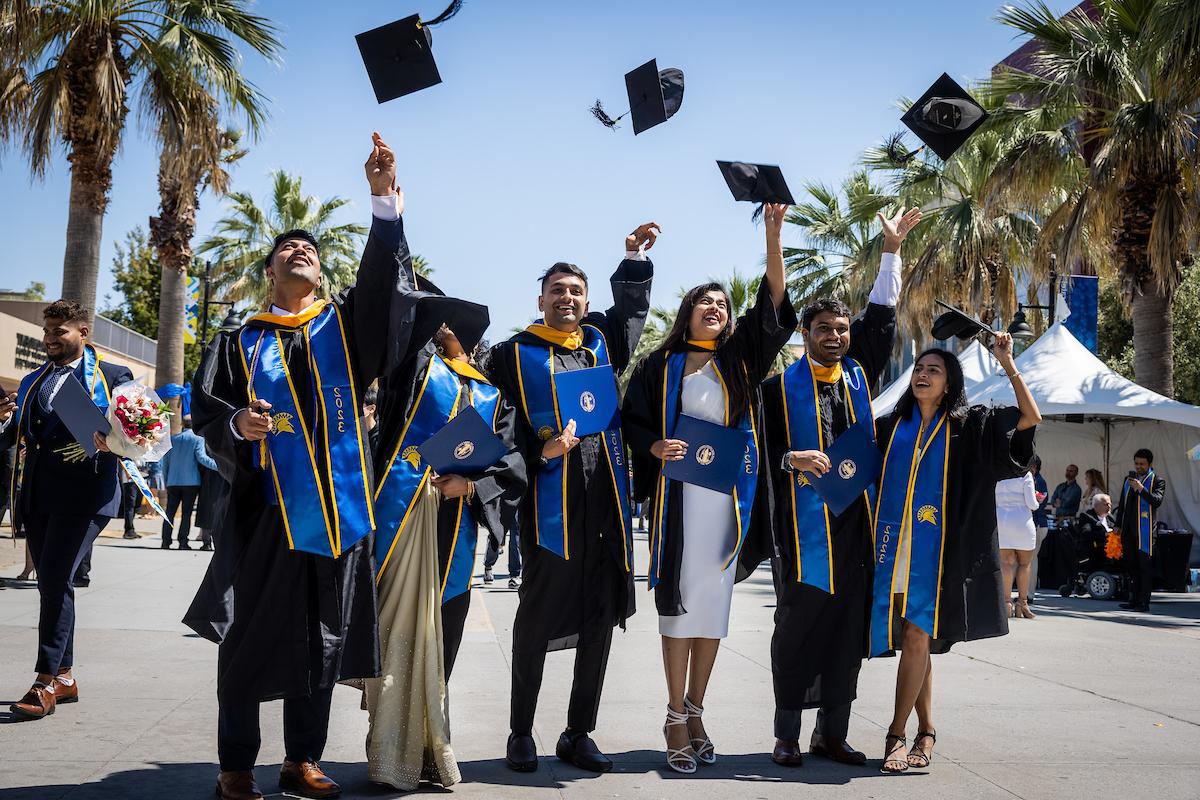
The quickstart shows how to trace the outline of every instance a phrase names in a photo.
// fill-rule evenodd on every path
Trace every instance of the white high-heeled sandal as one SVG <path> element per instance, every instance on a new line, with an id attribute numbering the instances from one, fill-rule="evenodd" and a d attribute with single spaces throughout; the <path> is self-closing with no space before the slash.
<path id="1" fill-rule="evenodd" d="M 697 763 L 691 745 L 678 749 L 671 749 L 668 742 L 667 749 L 667 765 L 673 770 L 679 773 L 691 775 L 697 771 Z M 667 710 L 667 720 L 663 727 L 664 740 L 667 741 L 667 731 L 669 727 L 682 726 L 687 727 L 688 714 L 684 712 L 676 712 L 668 703 Z"/>
<path id="2" fill-rule="evenodd" d="M 714 764 L 717 759 L 713 742 L 707 736 L 703 738 L 690 738 L 690 743 L 698 761 L 707 765 Z M 704 711 L 703 707 L 697 705 L 685 696 L 685 709 L 689 718 L 701 719 Z"/>

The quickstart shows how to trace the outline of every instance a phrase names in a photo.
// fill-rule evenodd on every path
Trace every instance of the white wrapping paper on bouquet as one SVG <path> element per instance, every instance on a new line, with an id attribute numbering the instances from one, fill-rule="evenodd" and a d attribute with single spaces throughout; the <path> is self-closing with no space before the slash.
<path id="1" fill-rule="evenodd" d="M 112 391 L 107 418 L 112 427 L 107 439 L 108 448 L 116 455 L 143 463 L 159 461 L 171 448 L 170 425 L 170 410 L 153 389 L 131 381 L 116 386 Z"/>

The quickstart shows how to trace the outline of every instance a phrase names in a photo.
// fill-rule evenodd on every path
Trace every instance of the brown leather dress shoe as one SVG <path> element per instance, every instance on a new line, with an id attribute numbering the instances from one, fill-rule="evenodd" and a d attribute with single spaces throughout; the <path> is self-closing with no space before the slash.
<path id="1" fill-rule="evenodd" d="M 773 762 L 781 766 L 790 767 L 799 767 L 803 765 L 803 756 L 797 740 L 787 741 L 777 739 L 775 747 L 771 757 Z"/>
<path id="2" fill-rule="evenodd" d="M 281 768 L 279 784 L 281 790 L 296 793 L 303 797 L 318 800 L 338 797 L 341 792 L 341 787 L 323 772 L 315 761 L 293 762 L 285 760 Z"/>
<path id="3" fill-rule="evenodd" d="M 35 683 L 20 701 L 11 705 L 10 710 L 13 714 L 30 719 L 41 719 L 54 713 L 56 706 L 56 696 L 51 686 Z"/>
<path id="4" fill-rule="evenodd" d="M 843 740 L 836 742 L 828 742 L 822 736 L 814 734 L 810 743 L 810 753 L 829 759 L 842 764 L 857 766 L 865 765 L 866 761 L 865 754 L 852 748 Z"/>
<path id="5" fill-rule="evenodd" d="M 256 783 L 253 771 L 223 771 L 219 774 L 216 789 L 216 796 L 221 800 L 261 800 L 264 796 Z"/>
<path id="6" fill-rule="evenodd" d="M 56 704 L 73 703 L 78 702 L 79 696 L 78 681 L 74 680 L 68 685 L 62 681 L 60 677 L 56 677 L 51 684 L 51 688 L 55 696 Z"/>

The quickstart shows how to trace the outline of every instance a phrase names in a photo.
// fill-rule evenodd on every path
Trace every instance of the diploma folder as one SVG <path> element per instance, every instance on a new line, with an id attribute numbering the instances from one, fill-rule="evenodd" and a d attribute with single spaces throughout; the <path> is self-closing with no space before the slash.
<path id="1" fill-rule="evenodd" d="M 744 468 L 747 449 L 747 435 L 743 430 L 716 424 L 686 415 L 680 415 L 672 438 L 684 441 L 689 445 L 684 459 L 663 462 L 663 477 L 693 484 L 726 494 L 732 494 L 740 468 Z"/>
<path id="2" fill-rule="evenodd" d="M 845 511 L 880 475 L 882 468 L 882 456 L 868 429 L 860 424 L 855 424 L 846 431 L 825 451 L 832 467 L 824 476 L 818 477 L 810 473 L 805 473 L 814 489 L 832 513 L 838 515 Z"/>
<path id="3" fill-rule="evenodd" d="M 559 415 L 564 428 L 572 418 L 576 423 L 575 435 L 579 437 L 603 432 L 615 426 L 618 407 L 615 377 L 610 365 L 584 369 L 556 372 L 553 377 Z"/>
<path id="4" fill-rule="evenodd" d="M 479 473 L 501 460 L 508 452 L 508 448 L 472 405 L 462 410 L 437 432 L 416 448 L 422 459 L 439 475 L 459 475 L 464 477 Z"/>
<path id="5" fill-rule="evenodd" d="M 89 458 L 95 455 L 97 451 L 93 439 L 94 433 L 109 434 L 111 426 L 104 414 L 96 405 L 93 399 L 72 372 L 62 382 L 51 402 L 51 407 Z"/>

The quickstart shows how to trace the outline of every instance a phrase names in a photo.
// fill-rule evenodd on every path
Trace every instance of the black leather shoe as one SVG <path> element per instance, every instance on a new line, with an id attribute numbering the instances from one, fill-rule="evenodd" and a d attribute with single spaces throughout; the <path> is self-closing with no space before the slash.
<path id="1" fill-rule="evenodd" d="M 528 734 L 521 734 L 511 733 L 508 738 L 505 761 L 508 767 L 514 771 L 527 773 L 536 771 L 538 767 L 538 759 L 536 747 L 533 737 Z"/>
<path id="2" fill-rule="evenodd" d="M 559 759 L 582 769 L 599 773 L 610 772 L 614 763 L 600 751 L 587 732 L 572 733 L 565 731 L 560 736 L 556 749 L 556 754 Z"/>
<path id="3" fill-rule="evenodd" d="M 810 743 L 810 753 L 832 760 L 838 763 L 856 766 L 865 765 L 867 759 L 865 754 L 852 748 L 843 740 L 839 742 L 828 742 L 824 737 L 814 733 Z"/>
<path id="4" fill-rule="evenodd" d="M 800 749 L 798 741 L 793 740 L 789 741 L 781 740 L 777 739 L 771 758 L 773 762 L 781 766 L 790 767 L 801 767 L 803 764 L 803 755 Z"/>

